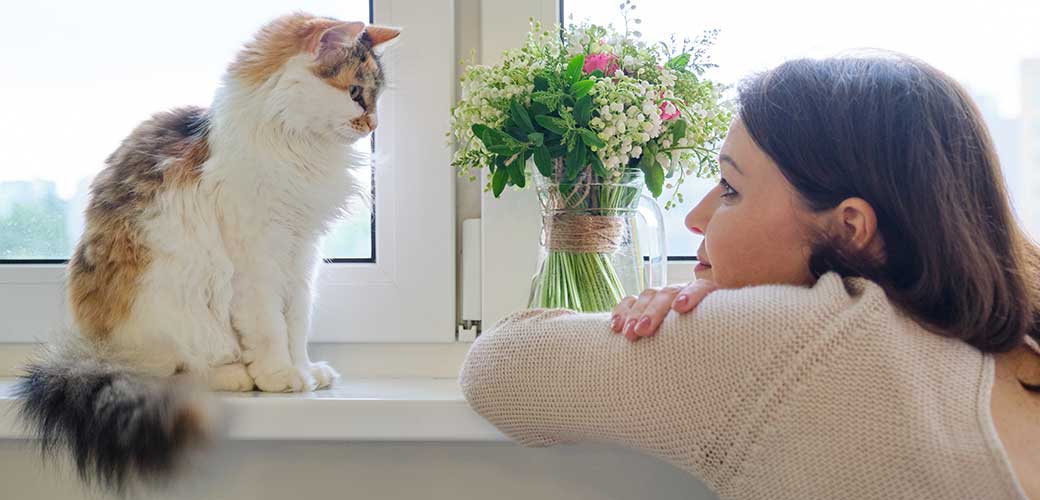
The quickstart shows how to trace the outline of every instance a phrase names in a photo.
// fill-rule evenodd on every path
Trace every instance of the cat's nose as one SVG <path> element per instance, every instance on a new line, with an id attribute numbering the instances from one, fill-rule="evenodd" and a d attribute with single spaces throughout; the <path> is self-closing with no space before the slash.
<path id="1" fill-rule="evenodd" d="M 354 129 L 362 133 L 366 133 L 374 131 L 377 125 L 377 120 L 374 114 L 366 114 L 352 120 L 351 123 Z"/>

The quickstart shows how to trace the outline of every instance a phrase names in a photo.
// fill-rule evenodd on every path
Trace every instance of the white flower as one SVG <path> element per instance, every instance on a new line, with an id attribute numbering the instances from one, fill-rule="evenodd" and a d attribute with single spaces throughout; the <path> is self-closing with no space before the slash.
<path id="1" fill-rule="evenodd" d="M 608 126 L 601 132 L 601 134 L 605 135 L 604 140 L 608 138 L 612 137 L 616 134 L 616 130 L 613 126 Z"/>
<path id="2" fill-rule="evenodd" d="M 661 142 L 661 146 L 664 148 L 669 148 L 672 146 L 672 142 L 668 139 L 665 139 Z"/>
<path id="3" fill-rule="evenodd" d="M 623 60 L 623 64 L 625 68 L 630 68 L 636 64 L 636 59 L 629 55 L 625 56 Z"/>
<path id="4" fill-rule="evenodd" d="M 610 114 L 610 107 L 605 105 L 605 106 L 601 107 L 600 110 L 600 114 L 605 120 Z"/>
<path id="5" fill-rule="evenodd" d="M 678 145 L 682 147 L 685 147 L 689 145 L 689 140 L 685 137 L 683 137 L 678 140 Z"/>
<path id="6" fill-rule="evenodd" d="M 624 121 L 622 120 L 618 120 L 615 125 L 616 130 L 620 133 L 622 133 L 622 134 L 626 132 L 626 125 Z"/>
<path id="7" fill-rule="evenodd" d="M 645 143 L 650 141 L 650 137 L 649 134 L 645 133 L 641 133 L 643 134 L 640 134 L 640 141 Z"/>
<path id="8" fill-rule="evenodd" d="M 621 101 L 615 101 L 610 104 L 610 110 L 614 112 L 622 112 L 624 109 L 624 105 Z"/>
<path id="9" fill-rule="evenodd" d="M 640 146 L 636 146 L 631 149 L 630 154 L 631 158 L 638 158 L 642 156 L 642 149 Z"/>

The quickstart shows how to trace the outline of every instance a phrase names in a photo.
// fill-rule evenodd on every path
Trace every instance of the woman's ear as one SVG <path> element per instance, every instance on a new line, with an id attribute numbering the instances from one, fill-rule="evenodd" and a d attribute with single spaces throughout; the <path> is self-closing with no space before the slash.
<path id="1" fill-rule="evenodd" d="M 848 250 L 856 253 L 863 254 L 882 260 L 884 259 L 884 246 L 881 236 L 878 232 L 876 213 L 871 205 L 862 198 L 854 197 L 842 201 L 832 212 L 836 218 L 837 231 L 840 238 L 848 246 Z"/>

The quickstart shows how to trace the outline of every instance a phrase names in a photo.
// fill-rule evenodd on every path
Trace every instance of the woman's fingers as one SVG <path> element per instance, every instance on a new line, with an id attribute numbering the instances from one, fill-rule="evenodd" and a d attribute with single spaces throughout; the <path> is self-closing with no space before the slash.
<path id="1" fill-rule="evenodd" d="M 638 296 L 626 296 L 612 311 L 611 329 L 616 333 L 622 333 L 629 341 L 636 341 L 640 338 L 654 335 L 667 315 L 672 310 L 682 313 L 691 311 L 710 293 L 718 288 L 714 282 L 703 280 L 697 280 L 684 287 L 671 286 L 660 289 L 646 289 Z"/>
<path id="2" fill-rule="evenodd" d="M 658 289 L 646 289 L 641 293 L 636 301 L 629 308 L 627 312 L 623 332 L 628 340 L 634 341 L 638 338 L 635 332 L 640 321 L 643 317 L 643 312 L 658 293 Z"/>
<path id="3" fill-rule="evenodd" d="M 628 312 L 631 307 L 637 300 L 637 296 L 627 296 L 614 308 L 612 316 L 611 328 L 616 333 L 622 333 L 626 321 L 628 316 Z"/>
<path id="4" fill-rule="evenodd" d="M 696 280 L 688 285 L 679 292 L 671 306 L 674 311 L 681 313 L 686 313 L 691 311 L 710 293 L 718 289 L 718 285 L 712 281 L 706 280 Z"/>
<path id="5" fill-rule="evenodd" d="M 662 289 L 651 299 L 644 310 L 635 330 L 635 334 L 639 337 L 645 337 L 654 335 L 665 317 L 670 311 L 675 298 L 681 291 L 680 287 L 674 286 Z"/>

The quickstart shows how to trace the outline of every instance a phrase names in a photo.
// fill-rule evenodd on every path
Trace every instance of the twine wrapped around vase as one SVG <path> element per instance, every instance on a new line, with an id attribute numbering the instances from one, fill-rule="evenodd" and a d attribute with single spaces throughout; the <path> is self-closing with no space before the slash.
<path id="1" fill-rule="evenodd" d="M 562 212 L 543 216 L 543 228 L 546 246 L 549 250 L 588 253 L 614 253 L 619 249 L 623 240 L 624 218 L 619 216 L 587 215 Z"/>

